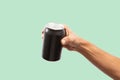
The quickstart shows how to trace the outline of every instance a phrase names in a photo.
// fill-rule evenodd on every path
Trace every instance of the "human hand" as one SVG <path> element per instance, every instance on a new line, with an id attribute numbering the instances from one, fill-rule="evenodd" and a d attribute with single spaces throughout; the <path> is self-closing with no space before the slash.
<path id="1" fill-rule="evenodd" d="M 70 30 L 71 29 L 67 27 L 69 26 L 64 25 L 64 28 L 66 32 L 66 36 L 61 40 L 61 42 L 63 46 L 64 47 L 68 49 L 68 50 L 77 51 L 78 48 L 80 44 L 80 38 L 74 33 Z"/>

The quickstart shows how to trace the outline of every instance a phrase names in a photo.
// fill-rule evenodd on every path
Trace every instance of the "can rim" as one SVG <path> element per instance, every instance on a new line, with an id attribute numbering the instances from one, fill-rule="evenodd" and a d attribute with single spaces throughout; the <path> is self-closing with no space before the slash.
<path id="1" fill-rule="evenodd" d="M 53 23 L 49 23 L 44 27 L 54 30 L 63 30 L 64 29 L 64 25 L 62 24 Z"/>

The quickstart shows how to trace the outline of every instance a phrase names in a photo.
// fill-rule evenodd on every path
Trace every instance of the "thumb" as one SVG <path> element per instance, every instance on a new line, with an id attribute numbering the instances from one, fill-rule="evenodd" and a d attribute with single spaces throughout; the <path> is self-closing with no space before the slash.
<path id="1" fill-rule="evenodd" d="M 69 41 L 68 37 L 64 37 L 61 41 L 61 42 L 63 46 L 68 44 L 69 42 Z"/>

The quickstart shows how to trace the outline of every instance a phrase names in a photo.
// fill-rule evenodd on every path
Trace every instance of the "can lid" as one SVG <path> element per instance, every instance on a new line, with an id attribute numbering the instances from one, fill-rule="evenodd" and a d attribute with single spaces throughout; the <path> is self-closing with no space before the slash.
<path id="1" fill-rule="evenodd" d="M 64 29 L 64 25 L 60 24 L 52 23 L 48 23 L 45 27 L 55 30 L 63 30 Z"/>

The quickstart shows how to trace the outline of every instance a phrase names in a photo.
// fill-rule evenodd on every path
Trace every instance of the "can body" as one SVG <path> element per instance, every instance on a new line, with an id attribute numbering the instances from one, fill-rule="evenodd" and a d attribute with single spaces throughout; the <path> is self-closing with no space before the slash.
<path id="1" fill-rule="evenodd" d="M 60 29 L 59 31 L 59 29 L 57 30 L 51 29 L 46 27 L 44 33 L 43 45 L 42 56 L 45 60 L 52 61 L 56 61 L 60 59 L 62 49 L 61 40 L 65 35 L 65 30 L 64 29 Z"/>

